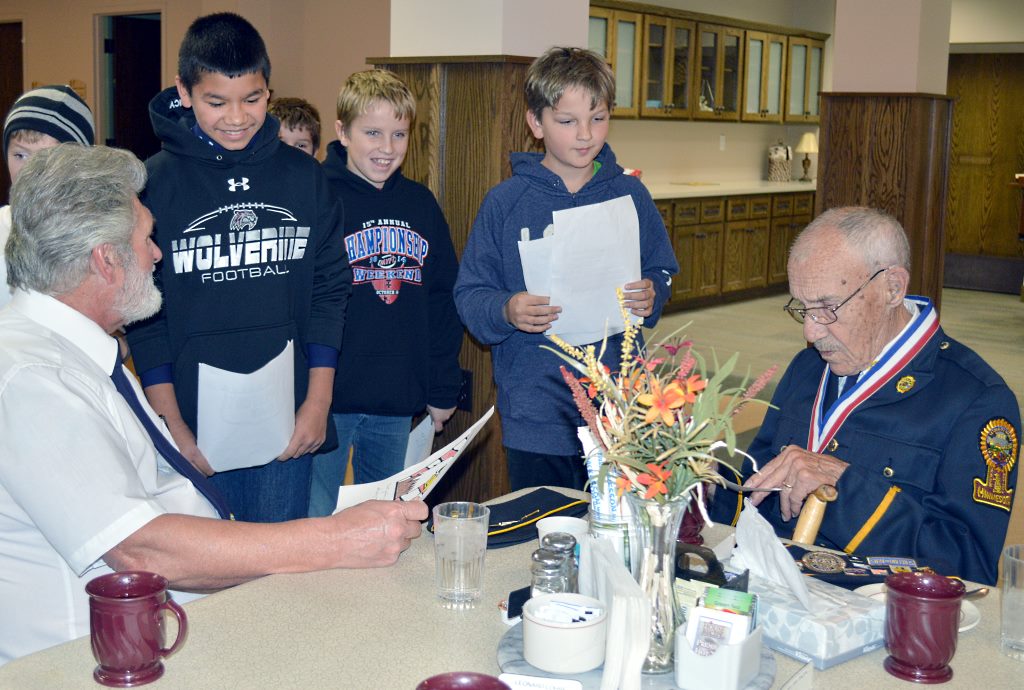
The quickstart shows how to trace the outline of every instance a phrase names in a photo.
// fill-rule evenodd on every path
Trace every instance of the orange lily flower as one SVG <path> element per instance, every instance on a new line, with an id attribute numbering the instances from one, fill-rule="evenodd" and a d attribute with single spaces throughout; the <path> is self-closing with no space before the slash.
<path id="1" fill-rule="evenodd" d="M 655 463 L 647 463 L 648 473 L 643 473 L 638 475 L 637 481 L 641 484 L 648 487 L 643 499 L 650 499 L 659 494 L 667 494 L 668 492 L 665 482 L 671 477 L 671 473 L 664 464 L 660 465 Z"/>
<path id="2" fill-rule="evenodd" d="M 677 409 L 683 406 L 687 400 L 687 393 L 680 385 L 679 381 L 672 381 L 663 390 L 657 378 L 650 378 L 651 392 L 642 394 L 637 397 L 637 402 L 649 408 L 645 417 L 645 423 L 650 424 L 660 417 L 667 426 L 672 426 L 675 421 L 673 410 Z"/>
<path id="3" fill-rule="evenodd" d="M 686 403 L 693 403 L 696 399 L 696 394 L 705 389 L 707 385 L 707 381 L 702 379 L 699 374 L 694 374 L 681 383 L 685 386 L 684 395 Z"/>

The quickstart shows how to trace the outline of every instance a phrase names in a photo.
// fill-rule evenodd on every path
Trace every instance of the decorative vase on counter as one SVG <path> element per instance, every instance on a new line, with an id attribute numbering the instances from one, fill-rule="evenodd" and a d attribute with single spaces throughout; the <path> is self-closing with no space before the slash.
<path id="1" fill-rule="evenodd" d="M 676 542 L 683 516 L 691 503 L 692 493 L 662 503 L 652 499 L 644 499 L 639 495 L 630 492 L 625 494 L 630 511 L 630 517 L 635 533 L 635 538 L 631 545 L 631 567 L 633 575 L 650 601 L 650 642 L 642 670 L 646 674 L 669 673 L 673 668 L 674 636 L 679 621 L 673 586 L 675 576 Z"/>

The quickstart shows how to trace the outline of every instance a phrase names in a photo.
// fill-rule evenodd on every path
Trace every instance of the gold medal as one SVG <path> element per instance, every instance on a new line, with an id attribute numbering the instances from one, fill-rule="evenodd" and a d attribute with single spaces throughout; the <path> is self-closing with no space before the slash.
<path id="1" fill-rule="evenodd" d="M 900 394 L 904 394 L 913 388 L 916 382 L 914 377 L 908 375 L 900 378 L 896 385 L 896 389 Z"/>

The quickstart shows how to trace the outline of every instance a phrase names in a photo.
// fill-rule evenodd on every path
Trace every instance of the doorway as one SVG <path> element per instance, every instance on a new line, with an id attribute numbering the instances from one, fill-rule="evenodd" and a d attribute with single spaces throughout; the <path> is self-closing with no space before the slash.
<path id="1" fill-rule="evenodd" d="M 148 109 L 149 102 L 161 89 L 161 13 L 100 16 L 101 65 L 98 95 L 102 104 L 102 129 L 105 145 L 128 149 L 143 160 L 160 150 L 160 142 L 152 130 Z"/>
<path id="2" fill-rule="evenodd" d="M 954 99 L 947 211 L 945 286 L 1018 294 L 1024 272 L 1024 242 L 1018 236 L 1021 193 L 1013 183 L 1015 173 L 1024 172 L 1024 81 L 1024 53 L 989 53 L 985 54 L 953 54 L 949 55 L 948 94 Z"/>
<path id="3" fill-rule="evenodd" d="M 0 118 L 5 118 L 16 100 L 24 90 L 23 79 L 22 23 L 18 22 L 0 23 Z M 5 159 L 0 167 L 0 205 L 7 205 L 11 183 Z"/>

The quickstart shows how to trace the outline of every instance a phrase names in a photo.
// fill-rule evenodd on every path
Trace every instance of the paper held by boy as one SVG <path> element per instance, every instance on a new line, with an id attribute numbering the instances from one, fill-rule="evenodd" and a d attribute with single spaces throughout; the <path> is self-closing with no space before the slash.
<path id="1" fill-rule="evenodd" d="M 850 591 L 803 575 L 790 554 L 776 535 L 773 528 L 754 506 L 746 503 L 736 526 L 736 548 L 728 564 L 731 571 L 750 570 L 749 591 L 758 595 L 758 618 L 767 645 L 775 650 L 802 661 L 812 661 L 817 669 L 824 669 L 883 646 L 885 607 L 883 603 L 869 599 Z"/>
<path id="2" fill-rule="evenodd" d="M 530 295 L 549 295 L 551 305 L 563 308 L 547 333 L 559 336 L 572 345 L 584 345 L 621 332 L 625 329 L 615 289 L 641 279 L 641 268 L 638 215 L 632 197 L 625 195 L 608 201 L 553 212 L 553 223 L 544 230 L 542 237 L 530 240 L 528 228 L 523 228 L 523 236 L 518 244 L 526 287 Z M 640 317 L 630 316 L 637 322 Z"/>

